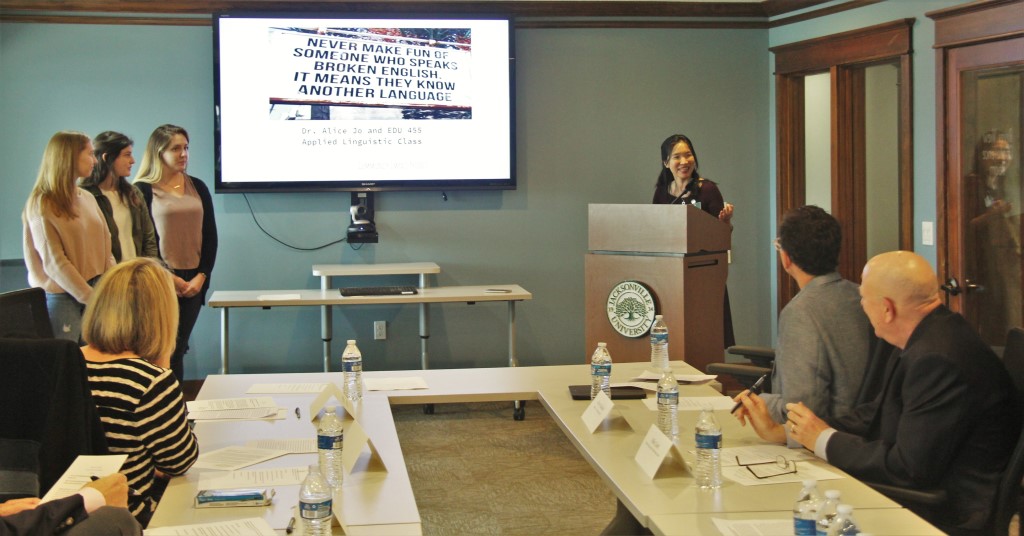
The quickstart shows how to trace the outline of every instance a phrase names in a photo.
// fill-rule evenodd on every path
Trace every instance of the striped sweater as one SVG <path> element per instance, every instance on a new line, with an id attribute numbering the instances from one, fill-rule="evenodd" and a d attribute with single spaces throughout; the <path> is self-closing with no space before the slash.
<path id="1" fill-rule="evenodd" d="M 129 455 L 120 472 L 126 475 L 130 487 L 140 493 L 141 497 L 129 497 L 129 508 L 136 517 L 148 521 L 159 497 L 154 497 L 154 469 L 169 475 L 183 475 L 198 459 L 198 444 L 186 420 L 185 406 L 181 389 L 171 370 L 158 367 L 138 358 L 128 358 L 107 362 L 87 362 L 89 381 L 93 397 L 102 420 L 110 453 Z"/>

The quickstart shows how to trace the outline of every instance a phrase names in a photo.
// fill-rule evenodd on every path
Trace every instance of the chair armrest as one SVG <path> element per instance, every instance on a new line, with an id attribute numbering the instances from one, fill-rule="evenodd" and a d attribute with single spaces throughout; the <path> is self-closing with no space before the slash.
<path id="1" fill-rule="evenodd" d="M 904 506 L 917 506 L 934 507 L 946 505 L 949 497 L 944 489 L 922 489 L 918 490 L 880 483 L 864 482 L 869 486 Z"/>
<path id="2" fill-rule="evenodd" d="M 706 370 L 707 374 L 724 375 L 729 375 L 733 377 L 745 388 L 749 388 L 757 379 L 771 371 L 771 369 L 757 366 L 751 364 L 729 363 L 712 363 L 707 365 Z"/>
<path id="3" fill-rule="evenodd" d="M 748 358 L 752 363 L 758 366 L 770 368 L 775 358 L 775 351 L 772 347 L 754 346 L 738 346 L 731 346 L 725 350 L 730 354 Z"/>

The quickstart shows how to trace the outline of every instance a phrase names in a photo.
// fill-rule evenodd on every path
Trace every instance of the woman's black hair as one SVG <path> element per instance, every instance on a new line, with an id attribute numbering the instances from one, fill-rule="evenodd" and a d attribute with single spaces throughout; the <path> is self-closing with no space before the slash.
<path id="1" fill-rule="evenodd" d="M 122 133 L 111 131 L 105 131 L 96 136 L 93 141 L 95 155 L 98 163 L 89 177 L 83 178 L 81 186 L 97 186 L 106 180 L 109 174 L 113 173 L 113 164 L 123 150 L 134 145 L 133 141 Z M 123 203 L 133 205 L 143 201 L 134 194 L 134 190 L 125 177 L 117 177 L 115 186 Z"/>
<path id="2" fill-rule="evenodd" d="M 668 188 L 668 186 L 674 179 L 672 172 L 664 166 L 672 152 L 673 148 L 680 142 L 684 142 L 689 146 L 694 158 L 694 169 L 691 175 L 692 180 L 701 178 L 699 171 L 699 164 L 696 150 L 692 142 L 686 135 L 680 134 L 675 134 L 665 139 L 661 146 L 661 160 L 662 166 L 657 183 L 657 188 Z"/>

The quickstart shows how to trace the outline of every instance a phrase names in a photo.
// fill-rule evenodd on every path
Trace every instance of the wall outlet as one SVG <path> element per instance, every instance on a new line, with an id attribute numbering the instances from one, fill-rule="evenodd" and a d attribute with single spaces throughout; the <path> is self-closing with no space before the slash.
<path id="1" fill-rule="evenodd" d="M 386 321 L 375 321 L 373 325 L 374 329 L 374 340 L 385 340 L 387 336 Z"/>

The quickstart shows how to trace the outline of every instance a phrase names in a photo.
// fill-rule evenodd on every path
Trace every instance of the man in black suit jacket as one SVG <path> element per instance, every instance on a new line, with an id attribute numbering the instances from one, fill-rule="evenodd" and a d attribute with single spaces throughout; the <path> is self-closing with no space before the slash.
<path id="1" fill-rule="evenodd" d="M 0 504 L 0 536 L 16 535 L 65 534 L 69 536 L 108 535 L 142 535 L 141 527 L 127 509 L 128 486 L 125 475 L 116 473 L 99 479 L 86 485 L 80 493 L 44 503 L 35 498 L 11 500 Z"/>
<path id="2" fill-rule="evenodd" d="M 881 393 L 873 400 L 826 424 L 801 403 L 787 404 L 790 435 L 821 458 L 860 479 L 908 487 L 942 487 L 951 498 L 940 512 L 920 512 L 925 517 L 946 530 L 980 529 L 989 517 L 1001 475 L 1019 436 L 1021 417 L 1014 387 L 1002 363 L 962 317 L 946 308 L 940 300 L 936 276 L 926 260 L 913 252 L 899 251 L 875 256 L 864 268 L 860 290 L 862 305 L 877 335 L 897 348 L 888 362 Z"/>

